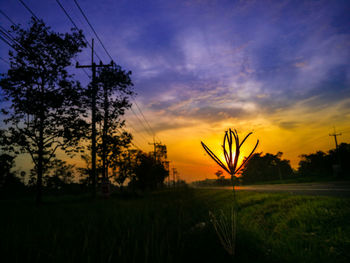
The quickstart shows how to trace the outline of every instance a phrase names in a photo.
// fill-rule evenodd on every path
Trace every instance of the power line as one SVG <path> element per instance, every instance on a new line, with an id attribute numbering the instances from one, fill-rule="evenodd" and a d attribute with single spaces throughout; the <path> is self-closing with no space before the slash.
<path id="1" fill-rule="evenodd" d="M 16 24 L 6 15 L 6 13 L 1 10 L 0 9 L 0 13 L 6 18 L 7 18 L 8 22 L 9 20 L 11 24 L 14 25 Z"/>
<path id="2" fill-rule="evenodd" d="M 101 45 L 105 51 L 106 53 L 113 62 L 113 59 L 105 47 L 97 33 L 92 25 L 89 21 L 87 17 L 81 8 L 79 4 L 76 0 L 74 0 L 75 3 L 81 13 L 86 21 L 97 38 Z"/>
<path id="3" fill-rule="evenodd" d="M 0 25 L 0 34 L 2 34 L 8 41 L 12 42 L 13 45 L 13 40 L 5 30 L 4 31 Z"/>
<path id="4" fill-rule="evenodd" d="M 149 123 L 145 117 L 141 109 L 138 105 L 136 101 L 137 100 L 133 98 L 136 106 L 139 111 L 141 114 L 141 115 L 145 121 L 150 130 L 154 137 L 156 137 L 155 133 L 151 127 Z"/>
<path id="5" fill-rule="evenodd" d="M 77 1 L 78 0 L 74 0 L 75 3 L 81 13 L 86 21 L 97 38 L 103 48 L 108 56 L 113 62 L 113 58 L 105 47 L 102 41 L 94 28 L 90 22 L 88 18 L 82 9 Z M 138 105 L 135 99 L 134 99 L 136 107 L 137 107 L 142 116 L 142 117 L 145 121 L 148 128 L 146 128 L 144 124 L 140 120 L 136 114 L 131 107 L 132 112 L 134 113 L 137 118 L 147 130 L 149 129 L 152 137 L 154 138 L 156 137 L 154 132 L 149 123 L 145 117 L 141 109 Z"/>
<path id="6" fill-rule="evenodd" d="M 97 34 L 97 33 L 93 28 L 91 24 L 91 22 L 90 24 L 87 17 L 78 3 L 76 3 L 76 7 L 78 8 L 80 12 L 83 16 L 85 20 L 86 21 L 87 21 L 90 27 L 94 32 L 95 36 L 97 37 L 99 41 L 103 46 L 104 47 L 103 43 L 102 42 Z M 140 136 L 144 138 L 141 133 L 138 133 L 136 129 L 129 123 L 131 125 L 129 125 L 135 132 L 136 133 L 140 135 Z M 104 48 L 107 54 L 108 55 L 109 55 L 108 50 Z M 111 60 L 114 60 L 111 57 L 110 55 Z M 147 141 L 146 139 L 143 140 Z"/>
<path id="7" fill-rule="evenodd" d="M 145 129 L 146 133 L 147 131 L 152 138 L 153 136 L 152 132 L 150 132 L 146 126 L 144 124 L 141 119 L 137 116 L 136 112 L 132 109 L 132 107 L 130 108 L 132 112 L 140 123 Z"/>
<path id="8" fill-rule="evenodd" d="M 29 11 L 36 20 L 40 20 L 39 19 L 31 9 L 21 0 L 19 0 L 23 6 L 28 10 L 26 11 Z M 14 21 L 4 12 L 0 10 L 1 14 L 2 14 L 14 25 L 16 25 Z M 90 77 L 88 73 L 87 73 L 85 69 L 83 70 L 85 74 L 86 74 L 89 79 Z M 15 38 L 12 37 L 12 41 L 16 41 L 18 43 L 15 39 Z M 12 45 L 10 46 L 15 50 L 16 50 Z M 73 58 L 77 63 L 77 61 L 73 56 Z M 22 47 L 25 51 L 27 49 L 25 49 Z M 75 29 L 79 30 L 78 28 Z M 84 38 L 86 41 L 85 37 Z M 87 41 L 86 42 L 89 44 Z M 21 46 L 20 44 L 19 46 Z"/>
<path id="9" fill-rule="evenodd" d="M 76 30 L 80 31 L 79 29 L 71 17 L 63 6 L 60 2 L 59 0 L 56 0 L 57 3 L 65 14 L 70 21 L 73 25 Z M 87 44 L 90 48 L 92 51 L 92 47 L 90 43 L 86 40 L 85 36 L 83 36 L 84 39 Z M 95 50 L 93 50 L 94 54 L 96 55 L 99 60 L 102 60 L 99 56 Z"/>
<path id="10" fill-rule="evenodd" d="M 1 60 L 7 64 L 10 65 L 10 62 L 9 62 L 3 58 L 1 56 L 0 59 Z"/>
<path id="11" fill-rule="evenodd" d="M 23 49 L 24 49 L 20 43 L 14 38 L 16 37 L 13 37 L 9 31 L 0 25 L 0 33 L 2 33 L 6 38 L 12 42 L 12 44 L 16 44 L 17 45 Z"/>
<path id="12" fill-rule="evenodd" d="M 5 43 L 12 48 L 16 50 L 13 46 L 12 44 L 11 44 L 4 38 L 0 35 L 0 39 Z"/>
<path id="13" fill-rule="evenodd" d="M 126 126 L 130 126 L 135 132 L 135 133 L 139 134 L 142 139 L 146 142 L 148 142 L 148 140 L 141 134 L 143 133 L 138 132 L 136 128 L 130 123 L 130 120 L 128 121 L 125 120 Z"/>
<path id="14" fill-rule="evenodd" d="M 141 151 L 142 151 L 140 147 L 132 141 L 130 143 L 134 146 Z M 119 129 L 115 129 L 121 134 L 122 136 L 122 133 Z M 125 132 L 125 130 L 121 128 L 124 132 Z"/>
<path id="15" fill-rule="evenodd" d="M 112 57 L 106 48 L 96 31 L 90 22 L 87 16 L 82 9 L 77 0 L 74 0 L 75 3 L 80 12 L 91 29 L 100 43 L 106 53 L 113 62 L 113 58 Z M 143 118 L 148 126 L 151 132 L 150 133 L 153 138 L 155 137 L 155 134 L 150 126 L 142 112 L 141 108 L 137 105 L 136 105 Z M 135 115 L 147 132 L 149 132 L 148 129 L 143 123 L 137 115 L 133 110 L 131 107 L 131 109 L 134 115 Z M 55 0 L 57 1 L 59 0 Z M 136 100 L 135 103 L 136 104 Z"/>
<path id="16" fill-rule="evenodd" d="M 65 1 L 65 6 L 66 10 L 69 10 L 70 14 L 71 17 L 75 19 L 74 20 L 77 26 L 82 30 L 83 30 L 84 34 L 85 35 L 87 39 L 92 39 L 93 37 L 92 33 L 86 25 L 86 23 L 80 12 L 76 6 L 73 1 L 67 1 L 66 3 Z M 96 50 L 95 50 L 96 52 L 98 51 Z"/>
<path id="17" fill-rule="evenodd" d="M 37 20 L 40 20 L 38 18 L 30 8 L 21 0 L 18 1 L 26 8 L 28 12 L 30 12 L 33 17 Z"/>

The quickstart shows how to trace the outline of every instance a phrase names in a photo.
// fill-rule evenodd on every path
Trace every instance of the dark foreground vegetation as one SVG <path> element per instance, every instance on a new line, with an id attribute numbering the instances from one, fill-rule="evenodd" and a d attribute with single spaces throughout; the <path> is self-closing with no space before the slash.
<path id="1" fill-rule="evenodd" d="M 217 213 L 220 208 L 225 211 L 230 208 L 230 191 L 218 190 L 178 189 L 156 192 L 139 196 L 113 196 L 109 199 L 99 199 L 91 200 L 89 196 L 48 196 L 45 203 L 39 207 L 34 204 L 34 197 L 1 201 L 2 213 L 0 220 L 0 252 L 3 262 L 184 262 L 231 262 L 232 260 L 222 247 L 209 220 L 208 210 Z M 350 262 L 350 200 L 325 197 L 304 197 L 285 194 L 241 193 L 237 194 L 239 205 L 235 262 Z"/>
<path id="2" fill-rule="evenodd" d="M 265 184 L 294 183 L 314 182 L 337 181 L 350 180 L 350 144 L 346 143 L 341 143 L 338 147 L 327 152 L 318 151 L 314 153 L 301 155 L 301 159 L 297 170 L 293 170 L 290 164 L 290 160 L 282 159 L 283 152 L 278 152 L 277 154 L 265 153 L 254 153 L 247 164 L 243 169 L 238 179 L 238 183 L 247 185 L 256 184 Z M 223 172 L 219 170 L 215 174 L 218 179 L 208 179 L 194 182 L 195 186 L 231 186 L 231 179 L 223 176 Z"/>

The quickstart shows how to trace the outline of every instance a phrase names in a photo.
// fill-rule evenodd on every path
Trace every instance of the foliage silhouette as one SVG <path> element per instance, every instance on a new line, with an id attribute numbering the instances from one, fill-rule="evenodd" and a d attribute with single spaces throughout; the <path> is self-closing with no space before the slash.
<path id="1" fill-rule="evenodd" d="M 267 181 L 288 179 L 294 176 L 294 172 L 290 165 L 290 160 L 281 159 L 283 153 L 279 151 L 276 155 L 268 153 L 264 155 L 261 153 L 256 153 L 252 156 L 247 164 L 243 170 L 242 175 L 242 179 L 244 183 L 251 183 Z"/>
<path id="2" fill-rule="evenodd" d="M 309 177 L 307 176 L 316 177 L 329 177 L 333 176 L 336 178 L 345 179 L 350 178 L 350 166 L 349 162 L 350 156 L 350 144 L 345 143 L 341 143 L 337 149 L 332 149 L 327 153 L 320 151 L 315 152 L 317 153 L 305 154 L 301 155 L 301 160 L 299 163 L 298 174 L 303 177 Z"/>
<path id="3" fill-rule="evenodd" d="M 164 185 L 164 180 L 169 176 L 169 172 L 164 166 L 164 164 L 154 158 L 151 154 L 147 154 L 140 151 L 135 155 L 136 158 L 134 162 L 133 175 L 128 185 L 130 187 L 134 189 L 147 190 L 154 190 L 160 188 Z"/>
<path id="4" fill-rule="evenodd" d="M 41 203 L 42 197 L 43 174 L 49 164 L 51 159 L 55 157 L 56 150 L 61 149 L 71 154 L 79 149 L 78 142 L 85 132 L 86 124 L 80 117 L 84 112 L 80 105 L 80 83 L 73 80 L 73 76 L 67 73 L 67 67 L 71 65 L 71 60 L 85 45 L 82 32 L 74 30 L 70 33 L 62 34 L 52 31 L 43 21 L 32 18 L 28 28 L 24 29 L 18 26 L 12 26 L 12 32 L 15 38 L 14 51 L 9 51 L 10 68 L 6 74 L 2 74 L 0 85 L 5 95 L 5 100 L 11 102 L 10 108 L 2 111 L 7 117 L 4 122 L 9 125 L 8 130 L 10 137 L 12 150 L 30 154 L 37 177 L 37 203 Z"/>
<path id="5" fill-rule="evenodd" d="M 97 122 L 101 128 L 97 130 L 97 153 L 100 158 L 102 169 L 102 178 L 108 179 L 108 168 L 116 166 L 117 162 L 117 159 L 124 149 L 128 148 L 131 142 L 132 137 L 130 133 L 124 132 L 117 130 L 121 128 L 125 125 L 125 121 L 121 120 L 121 116 L 123 116 L 126 110 L 131 107 L 131 103 L 129 101 L 129 97 L 133 95 L 131 88 L 133 84 L 130 77 L 132 71 L 126 72 L 119 66 L 114 64 L 113 67 L 104 67 L 99 70 L 97 81 L 99 89 L 97 95 Z"/>

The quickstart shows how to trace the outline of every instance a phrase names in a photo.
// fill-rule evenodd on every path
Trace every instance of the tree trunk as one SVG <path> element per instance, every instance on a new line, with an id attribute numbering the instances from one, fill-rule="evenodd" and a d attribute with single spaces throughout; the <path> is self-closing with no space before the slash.
<path id="1" fill-rule="evenodd" d="M 104 87 L 104 119 L 103 126 L 102 145 L 102 158 L 103 172 L 102 176 L 105 181 L 108 177 L 107 157 L 107 149 L 106 143 L 107 145 L 106 139 L 107 141 L 108 124 L 109 112 L 108 92 L 107 87 Z"/>
<path id="2" fill-rule="evenodd" d="M 39 136 L 38 149 L 38 153 L 37 172 L 37 191 L 36 202 L 37 204 L 41 204 L 42 202 L 42 187 L 43 167 L 43 153 L 44 155 L 43 146 L 43 120 L 44 119 L 40 118 Z"/>
<path id="3" fill-rule="evenodd" d="M 44 94 L 45 90 L 44 85 L 42 82 L 40 89 L 41 93 L 40 103 L 41 102 L 40 108 L 39 119 L 39 131 L 38 148 L 38 152 L 37 173 L 37 192 L 36 203 L 41 205 L 42 201 L 42 180 L 43 176 L 44 148 L 44 121 L 45 115 L 44 110 Z"/>

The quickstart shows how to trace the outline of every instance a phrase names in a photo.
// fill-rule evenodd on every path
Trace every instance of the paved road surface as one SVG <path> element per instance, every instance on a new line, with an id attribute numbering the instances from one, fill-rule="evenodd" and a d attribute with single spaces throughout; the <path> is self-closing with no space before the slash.
<path id="1" fill-rule="evenodd" d="M 283 184 L 263 185 L 241 186 L 235 188 L 239 191 L 247 191 L 270 192 L 287 192 L 292 194 L 303 195 L 321 195 L 341 197 L 346 197 L 350 198 L 350 182 L 349 181 L 345 182 L 339 182 L 317 183 L 311 183 L 289 184 Z M 222 189 L 232 189 L 232 187 L 215 187 Z"/>

